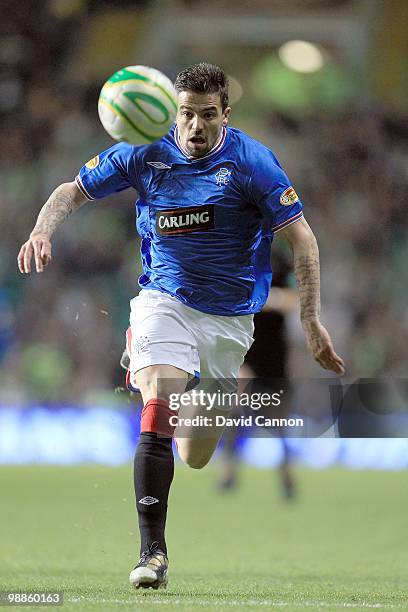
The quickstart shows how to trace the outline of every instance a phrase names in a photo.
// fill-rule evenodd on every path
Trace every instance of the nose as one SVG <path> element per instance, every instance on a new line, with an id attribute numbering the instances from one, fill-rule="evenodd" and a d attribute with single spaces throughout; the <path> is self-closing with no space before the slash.
<path id="1" fill-rule="evenodd" d="M 198 116 L 200 115 L 195 115 L 192 120 L 192 129 L 195 133 L 199 133 L 203 128 L 203 124 L 202 119 Z"/>

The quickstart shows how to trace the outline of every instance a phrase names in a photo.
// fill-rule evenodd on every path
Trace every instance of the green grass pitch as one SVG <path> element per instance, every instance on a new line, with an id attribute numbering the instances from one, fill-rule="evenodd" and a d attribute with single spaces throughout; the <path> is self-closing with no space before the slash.
<path id="1" fill-rule="evenodd" d="M 276 473 L 245 468 L 241 475 L 241 488 L 229 494 L 220 494 L 215 490 L 216 464 L 200 472 L 178 466 L 171 495 L 168 519 L 168 540 L 170 563 L 168 591 L 133 591 L 128 584 L 128 573 L 137 560 L 137 529 L 134 511 L 131 467 L 107 468 L 98 466 L 68 467 L 31 466 L 0 468 L 1 497 L 0 502 L 0 590 L 64 590 L 64 612 L 74 610 L 254 610 L 258 608 L 269 610 L 408 609 L 408 477 L 406 472 L 353 472 L 337 468 L 325 471 L 298 470 L 299 498 L 293 503 L 286 503 L 280 498 Z"/>

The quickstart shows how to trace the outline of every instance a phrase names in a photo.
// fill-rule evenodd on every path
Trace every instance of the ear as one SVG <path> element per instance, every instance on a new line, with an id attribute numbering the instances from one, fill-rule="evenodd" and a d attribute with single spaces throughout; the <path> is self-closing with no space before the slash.
<path id="1" fill-rule="evenodd" d="M 224 126 L 224 127 L 228 124 L 228 120 L 229 114 L 231 110 L 231 107 L 228 107 L 224 110 L 223 115 L 222 126 Z"/>

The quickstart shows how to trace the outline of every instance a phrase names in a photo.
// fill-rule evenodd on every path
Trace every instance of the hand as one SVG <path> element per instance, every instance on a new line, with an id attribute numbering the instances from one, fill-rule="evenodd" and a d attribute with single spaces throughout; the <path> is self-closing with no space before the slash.
<path id="1" fill-rule="evenodd" d="M 319 321 L 315 321 L 311 323 L 305 321 L 303 324 L 307 345 L 314 358 L 322 368 L 330 370 L 341 376 L 345 374 L 345 365 L 343 360 L 335 353 L 329 333 Z"/>
<path id="2" fill-rule="evenodd" d="M 35 260 L 36 270 L 38 273 L 43 272 L 44 268 L 51 260 L 51 243 L 48 237 L 42 234 L 32 234 L 28 240 L 22 245 L 17 258 L 18 266 L 21 273 L 31 273 L 31 263 L 33 255 Z"/>

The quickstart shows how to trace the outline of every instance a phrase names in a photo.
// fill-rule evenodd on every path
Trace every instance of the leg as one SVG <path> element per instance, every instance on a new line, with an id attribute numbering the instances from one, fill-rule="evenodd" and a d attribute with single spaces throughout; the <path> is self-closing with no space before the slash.
<path id="1" fill-rule="evenodd" d="M 141 543 L 141 556 L 138 564 L 128 578 L 135 588 L 157 588 L 166 587 L 168 562 L 165 535 L 168 496 L 174 473 L 174 461 L 172 447 L 172 436 L 175 425 L 171 425 L 171 417 L 177 418 L 177 414 L 170 410 L 168 400 L 170 393 L 183 393 L 188 379 L 188 373 L 169 365 L 154 365 L 143 368 L 136 372 L 136 382 L 142 394 L 144 405 L 141 420 L 141 431 L 134 462 L 134 484 Z"/>
<path id="2" fill-rule="evenodd" d="M 158 541 L 161 551 L 167 552 L 164 532 L 167 510 L 167 503 L 169 491 L 174 473 L 174 461 L 172 449 L 171 424 L 168 428 L 170 412 L 167 401 L 170 393 L 183 392 L 187 381 L 187 373 L 169 365 L 154 365 L 139 370 L 136 374 L 136 381 L 142 394 L 144 406 L 141 419 L 141 433 L 135 456 L 134 469 L 134 483 L 141 541 L 141 552 L 147 549 L 153 542 Z"/>
<path id="3" fill-rule="evenodd" d="M 175 431 L 175 439 L 179 455 L 183 462 L 190 467 L 196 469 L 201 469 L 206 466 L 213 454 L 225 427 L 221 424 L 217 424 L 217 417 L 227 417 L 231 415 L 231 410 L 214 407 L 208 411 L 205 405 L 195 405 L 191 404 L 187 406 L 181 406 L 179 412 L 179 424 Z M 206 419 L 202 424 L 189 427 L 184 424 L 183 419 L 195 419 L 197 418 Z M 210 394 L 214 393 L 215 387 L 211 388 L 211 383 L 207 390 Z"/>
<path id="4" fill-rule="evenodd" d="M 279 466 L 279 469 L 283 494 L 286 500 L 292 500 L 295 495 L 295 482 L 291 466 L 291 454 L 289 446 L 285 438 L 281 437 L 281 441 L 282 445 L 283 455 L 281 463 Z"/>
<path id="5" fill-rule="evenodd" d="M 226 429 L 223 440 L 224 444 L 222 454 L 221 474 L 217 484 L 218 488 L 223 491 L 228 491 L 237 485 L 237 478 L 239 458 L 237 451 L 237 442 L 239 435 L 239 431 L 237 427 Z M 240 367 L 238 382 L 238 396 L 244 391 L 248 383 L 248 379 L 252 380 L 255 376 L 253 370 L 245 363 Z M 234 416 L 238 416 L 242 413 L 238 410 Z"/>
<path id="6" fill-rule="evenodd" d="M 203 431 L 197 433 L 193 430 L 186 432 L 186 428 L 183 427 L 183 430 L 175 433 L 175 439 L 179 456 L 185 464 L 194 469 L 201 469 L 207 465 L 215 450 L 223 431 L 223 427 L 212 427 L 206 428 L 205 434 Z M 202 410 L 198 410 L 194 416 L 206 416 Z M 211 415 L 221 414 L 225 416 L 225 412 L 221 413 L 213 410 Z M 189 419 L 191 413 L 189 411 Z"/>
<path id="7" fill-rule="evenodd" d="M 210 317 L 205 321 L 200 323 L 200 329 L 201 333 L 197 340 L 200 357 L 201 375 L 201 383 L 199 389 L 209 393 L 220 391 L 227 394 L 237 392 L 237 382 L 239 370 L 243 362 L 245 354 L 252 343 L 253 319 L 250 315 L 241 317 Z M 214 426 L 199 430 L 195 428 L 186 434 L 186 429 L 177 428 L 175 434 L 180 457 L 189 466 L 196 469 L 201 469 L 208 463 L 216 448 L 224 429 L 222 426 Z M 207 412 L 203 407 L 194 410 L 190 407 L 188 416 L 205 416 L 212 417 L 214 423 L 219 415 L 225 417 L 230 416 L 233 405 L 229 404 Z M 181 408 L 179 415 L 181 420 L 183 412 Z"/>
<path id="8" fill-rule="evenodd" d="M 223 439 L 221 473 L 217 483 L 218 489 L 222 491 L 228 491 L 234 488 L 237 484 L 238 461 L 239 461 L 237 454 L 237 444 L 238 432 L 237 428 L 230 428 L 226 430 Z"/>
<path id="9" fill-rule="evenodd" d="M 149 400 L 159 398 L 168 401 L 170 394 L 175 393 L 182 394 L 186 387 L 188 379 L 188 373 L 172 365 L 161 364 L 159 365 L 152 365 L 138 370 L 136 374 L 136 381 L 141 393 L 145 405 Z"/>
<path id="10" fill-rule="evenodd" d="M 200 369 L 198 352 L 194 335 L 185 312 L 189 310 L 174 298 L 153 290 L 143 290 L 131 303 L 130 328 L 127 333 L 127 349 L 129 356 L 127 379 L 131 386 L 141 391 L 144 405 L 141 417 L 141 432 L 134 463 L 134 483 L 141 541 L 141 556 L 138 566 L 131 572 L 130 581 L 136 588 L 152 586 L 157 588 L 166 584 L 167 554 L 165 530 L 168 496 L 174 473 L 174 461 L 172 447 L 172 438 L 175 426 L 170 420 L 177 420 L 177 413 L 170 410 L 168 400 L 172 393 L 184 393 L 189 376 Z"/>

